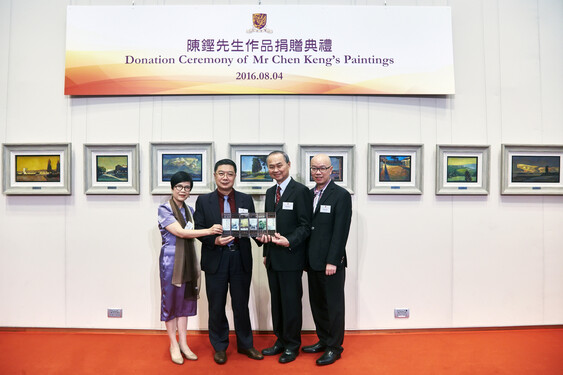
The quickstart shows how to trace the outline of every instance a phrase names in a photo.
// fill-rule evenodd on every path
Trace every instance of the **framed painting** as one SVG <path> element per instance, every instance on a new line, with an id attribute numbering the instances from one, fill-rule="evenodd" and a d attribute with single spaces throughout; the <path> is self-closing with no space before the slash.
<path id="1" fill-rule="evenodd" d="M 84 152 L 85 194 L 105 194 L 109 195 L 132 194 L 139 194 L 139 175 L 140 171 L 139 164 L 139 144 L 84 144 Z"/>
<path id="2" fill-rule="evenodd" d="M 563 145 L 510 145 L 502 144 L 502 167 L 501 194 L 506 195 L 563 195 L 563 180 L 561 174 L 561 167 L 563 159 Z"/>
<path id="3" fill-rule="evenodd" d="M 332 170 L 331 179 L 337 184 L 347 189 L 352 195 L 354 192 L 354 167 L 355 145 L 300 145 L 300 169 L 299 178 L 303 184 L 310 188 L 314 187 L 315 183 L 311 175 L 310 168 L 311 159 L 318 154 L 324 154 L 328 155 L 331 161 Z"/>
<path id="4" fill-rule="evenodd" d="M 171 194 L 170 180 L 172 175 L 180 170 L 189 173 L 192 177 L 193 181 L 192 194 L 204 194 L 213 191 L 214 187 L 214 181 L 212 177 L 212 170 L 214 161 L 213 148 L 213 143 L 153 143 L 151 145 L 151 194 Z"/>
<path id="5" fill-rule="evenodd" d="M 422 178 L 423 174 L 422 168 L 423 148 L 423 144 L 369 144 L 368 167 L 368 194 L 422 194 L 423 188 Z"/>
<path id="6" fill-rule="evenodd" d="M 284 144 L 230 144 L 231 158 L 237 165 L 237 174 L 235 182 L 235 189 L 248 194 L 265 194 L 266 190 L 275 183 L 269 174 L 266 159 L 269 153 L 276 150 L 284 151 Z"/>
<path id="7" fill-rule="evenodd" d="M 3 144 L 3 193 L 7 195 L 71 195 L 71 143 L 53 143 L 51 144 Z"/>
<path id="8" fill-rule="evenodd" d="M 436 195 L 489 195 L 490 156 L 490 146 L 456 145 L 437 145 L 436 156 Z"/>

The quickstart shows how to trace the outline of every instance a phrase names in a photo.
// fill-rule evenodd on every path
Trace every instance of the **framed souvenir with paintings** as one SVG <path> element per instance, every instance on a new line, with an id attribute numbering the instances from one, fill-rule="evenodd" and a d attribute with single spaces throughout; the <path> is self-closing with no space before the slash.
<path id="1" fill-rule="evenodd" d="M 3 144 L 3 193 L 7 195 L 71 195 L 71 143 L 53 143 L 51 144 Z"/>
<path id="2" fill-rule="evenodd" d="M 84 151 L 85 194 L 139 194 L 139 144 L 84 144 Z"/>
<path id="3" fill-rule="evenodd" d="M 173 174 L 179 171 L 183 171 L 189 173 L 192 177 L 193 181 L 192 194 L 203 194 L 208 193 L 214 190 L 214 181 L 212 177 L 212 172 L 214 160 L 213 149 L 213 143 L 159 143 L 151 142 L 151 194 L 171 194 L 170 179 Z"/>
<path id="4" fill-rule="evenodd" d="M 437 158 L 436 169 L 436 195 L 489 195 L 490 150 L 490 146 L 454 145 L 437 145 L 436 158 Z"/>
<path id="5" fill-rule="evenodd" d="M 422 194 L 423 188 L 422 177 L 423 175 L 422 170 L 423 144 L 369 144 L 368 169 L 368 194 Z"/>
<path id="6" fill-rule="evenodd" d="M 563 195 L 563 181 L 561 173 L 561 167 L 563 159 L 563 145 L 510 145 L 502 144 L 502 171 L 501 194 L 506 195 Z"/>

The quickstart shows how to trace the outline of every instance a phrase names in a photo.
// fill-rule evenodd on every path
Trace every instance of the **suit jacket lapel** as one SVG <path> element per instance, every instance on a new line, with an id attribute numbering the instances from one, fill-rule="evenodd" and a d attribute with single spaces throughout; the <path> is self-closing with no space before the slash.
<path id="1" fill-rule="evenodd" d="M 275 201 L 275 192 L 276 186 L 274 186 L 274 187 L 267 190 L 266 193 L 265 212 L 270 212 L 274 211 Z"/>
<path id="2" fill-rule="evenodd" d="M 209 203 L 211 210 L 213 214 L 213 222 L 216 223 L 220 223 L 222 219 L 221 216 L 219 205 L 219 199 L 217 191 L 214 191 L 209 197 Z"/>
<path id="3" fill-rule="evenodd" d="M 240 211 L 240 198 L 237 191 L 236 190 L 234 195 L 235 203 L 235 210 L 238 214 Z"/>
<path id="4" fill-rule="evenodd" d="M 287 200 L 291 194 L 294 188 L 294 181 L 292 178 L 283 192 L 277 205 L 275 210 L 276 212 L 280 210 L 283 206 L 283 202 L 287 201 Z M 274 200 L 275 202 L 275 198 L 274 196 Z"/>
<path id="5" fill-rule="evenodd" d="M 331 180 L 325 189 L 318 203 L 317 207 L 320 207 L 321 203 L 325 203 L 325 202 L 328 198 L 332 192 L 334 188 L 334 182 Z"/>

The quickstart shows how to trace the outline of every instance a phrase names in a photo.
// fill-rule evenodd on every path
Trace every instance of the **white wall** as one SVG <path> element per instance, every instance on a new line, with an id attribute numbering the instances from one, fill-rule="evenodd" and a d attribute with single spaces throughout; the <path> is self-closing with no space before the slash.
<path id="1" fill-rule="evenodd" d="M 228 143 L 284 142 L 291 158 L 297 160 L 299 144 L 355 144 L 357 149 L 353 223 L 348 244 L 349 264 L 347 276 L 347 329 L 366 329 L 563 324 L 563 196 L 500 196 L 500 147 L 501 143 L 563 144 L 563 2 L 559 0 L 388 0 L 387 5 L 448 5 L 452 7 L 456 84 L 456 96 L 442 98 L 367 96 L 203 96 L 95 98 L 72 98 L 63 96 L 66 5 L 132 4 L 128 1 L 0 0 L 0 141 L 9 143 L 46 142 L 72 142 L 72 196 L 0 196 L 0 326 L 127 328 L 163 328 L 159 318 L 158 258 L 160 239 L 156 224 L 156 207 L 165 198 L 149 194 L 149 141 L 214 141 L 216 159 L 230 156 Z M 137 196 L 86 196 L 83 192 L 83 143 L 138 142 L 141 146 L 141 194 Z M 420 196 L 367 196 L 367 143 L 424 143 L 424 194 Z M 435 195 L 435 144 L 491 144 L 491 194 L 484 197 Z M 254 329 L 271 330 L 267 279 L 256 248 L 251 305 Z M 197 318 L 190 319 L 190 329 L 207 329 L 207 303 L 203 294 Z M 411 319 L 394 320 L 394 307 L 410 307 Z M 304 300 L 304 329 L 314 328 L 306 296 Z M 123 319 L 107 319 L 107 307 L 123 307 Z M 383 6 L 381 1 L 331 1 L 336 4 Z M 187 4 L 191 1 L 145 1 L 135 4 Z M 326 3 L 319 1 L 262 1 L 266 3 Z M 205 3 L 257 3 L 253 1 L 201 1 Z M 256 198 L 257 208 L 263 208 L 263 198 Z"/>

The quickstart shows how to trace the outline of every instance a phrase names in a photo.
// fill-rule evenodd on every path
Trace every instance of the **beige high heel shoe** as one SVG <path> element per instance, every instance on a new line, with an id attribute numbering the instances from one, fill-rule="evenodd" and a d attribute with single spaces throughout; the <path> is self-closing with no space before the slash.
<path id="1" fill-rule="evenodd" d="M 186 359 L 195 361 L 196 360 L 198 359 L 197 355 L 190 350 L 190 348 L 187 348 L 187 350 L 180 349 L 181 353 L 185 356 Z"/>
<path id="2" fill-rule="evenodd" d="M 179 347 L 170 346 L 170 354 L 172 362 L 173 362 L 180 365 L 184 363 L 184 359 L 180 350 Z"/>

